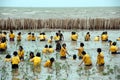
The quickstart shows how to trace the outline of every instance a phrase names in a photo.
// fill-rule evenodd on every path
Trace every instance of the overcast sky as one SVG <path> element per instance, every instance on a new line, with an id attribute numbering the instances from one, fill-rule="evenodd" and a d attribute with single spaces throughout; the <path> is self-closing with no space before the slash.
<path id="1" fill-rule="evenodd" d="M 0 0 L 0 6 L 7 7 L 104 7 L 109 6 L 107 7 L 112 6 L 120 6 L 120 0 Z"/>

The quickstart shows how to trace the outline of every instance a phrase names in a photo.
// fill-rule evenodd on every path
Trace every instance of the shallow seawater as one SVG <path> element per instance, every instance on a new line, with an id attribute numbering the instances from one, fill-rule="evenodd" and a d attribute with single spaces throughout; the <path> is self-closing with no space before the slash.
<path id="1" fill-rule="evenodd" d="M 8 40 L 7 44 L 7 48 L 8 47 L 6 52 L 0 54 L 0 76 L 1 80 L 119 80 L 120 78 L 120 55 L 111 55 L 109 52 L 109 46 L 108 42 L 104 42 L 104 43 L 100 41 L 96 42 L 94 41 L 94 37 L 99 35 L 100 36 L 103 31 L 89 31 L 91 35 L 91 40 L 87 42 L 84 41 L 84 37 L 87 31 L 89 30 L 62 30 L 62 32 L 64 36 L 64 41 L 61 43 L 66 43 L 67 45 L 67 49 L 69 53 L 71 56 L 67 56 L 67 59 L 65 60 L 60 60 L 59 55 L 59 53 L 55 51 L 55 52 L 49 55 L 46 55 L 41 53 L 42 63 L 41 62 L 41 67 L 35 71 L 34 71 L 31 61 L 30 63 L 28 59 L 29 57 L 29 52 L 32 51 L 36 54 L 38 52 L 42 52 L 43 47 L 44 49 L 45 44 L 47 44 L 49 45 L 47 41 L 43 42 L 38 41 L 40 40 L 32 41 L 28 41 L 26 40 L 27 34 L 29 31 L 34 32 L 37 37 L 41 31 L 42 33 L 43 31 L 46 33 L 48 40 L 50 37 L 51 36 L 55 36 L 55 32 L 56 34 L 57 30 L 48 30 L 42 29 L 44 30 L 33 30 L 35 31 L 29 30 L 22 30 L 22 41 L 18 43 L 17 41 L 11 42 Z M 14 50 L 15 51 L 18 50 L 19 45 L 22 45 L 25 51 L 25 61 L 21 62 L 20 61 L 18 72 L 12 71 L 11 67 L 11 63 L 7 62 L 4 62 L 4 59 L 7 53 L 11 54 L 12 55 Z M 84 42 L 85 46 L 85 50 L 91 57 L 93 65 L 91 69 L 86 69 L 82 63 L 81 67 L 77 66 L 80 64 L 81 60 L 77 59 L 78 60 L 72 60 L 72 55 L 75 54 L 77 54 L 77 50 L 74 50 L 74 49 L 79 47 L 80 42 Z M 104 68 L 100 68 L 100 70 L 96 65 L 97 52 L 96 49 L 100 47 L 101 48 L 102 48 L 104 54 L 105 60 L 105 64 Z M 116 41 L 116 38 L 120 37 L 120 31 L 118 30 L 116 31 L 108 30 L 109 40 Z M 43 66 L 46 60 L 47 60 L 51 57 L 54 57 L 56 61 L 55 62 L 53 65 L 53 70 L 45 68 Z M 79 37 L 77 42 L 73 41 L 71 41 L 70 36 L 72 31 L 76 31 L 78 33 Z M 52 45 L 55 50 L 56 45 L 54 41 L 51 45 Z M 120 47 L 120 42 L 117 41 L 117 46 Z M 19 31 L 14 31 L 16 35 Z M 8 38 L 8 34 L 7 33 L 7 38 Z M 10 32 L 8 31 L 7 31 L 8 33 Z"/>

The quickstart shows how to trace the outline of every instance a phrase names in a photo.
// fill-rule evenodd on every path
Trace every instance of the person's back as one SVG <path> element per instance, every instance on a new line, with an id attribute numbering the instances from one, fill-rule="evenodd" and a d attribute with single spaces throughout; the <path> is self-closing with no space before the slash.
<path id="1" fill-rule="evenodd" d="M 0 51 L 5 51 L 7 49 L 7 45 L 5 41 L 4 43 L 3 39 L 0 43 Z"/>
<path id="2" fill-rule="evenodd" d="M 88 31 L 87 34 L 85 36 L 85 41 L 89 41 L 90 39 L 90 35 Z"/>
<path id="3" fill-rule="evenodd" d="M 32 36 L 30 31 L 27 36 L 27 40 L 30 41 L 31 41 L 31 38 Z"/>
<path id="4" fill-rule="evenodd" d="M 48 45 L 45 45 L 45 46 L 42 51 L 42 53 L 48 53 L 48 49 L 49 51 Z"/>
<path id="5" fill-rule="evenodd" d="M 116 54 L 118 50 L 118 47 L 116 46 L 116 42 L 113 42 L 112 46 L 110 46 L 110 50 L 112 54 Z"/>
<path id="6" fill-rule="evenodd" d="M 10 41 L 14 41 L 15 35 L 13 32 L 14 31 L 10 31 L 9 37 Z"/>
<path id="7" fill-rule="evenodd" d="M 54 61 L 55 61 L 53 57 L 51 58 L 49 59 L 51 60 L 47 60 L 44 65 L 44 67 L 52 68 L 52 65 Z"/>
<path id="8" fill-rule="evenodd" d="M 78 37 L 78 35 L 74 32 L 73 34 L 72 32 L 71 39 L 73 41 L 77 41 Z"/>
<path id="9" fill-rule="evenodd" d="M 34 33 L 32 33 L 32 38 L 31 36 L 32 41 L 35 41 L 36 39 L 36 35 L 35 37 Z"/>
<path id="10" fill-rule="evenodd" d="M 50 44 L 49 47 L 48 51 L 49 53 L 53 53 L 54 51 L 54 50 Z"/>
<path id="11" fill-rule="evenodd" d="M 19 32 L 17 36 L 17 41 L 21 41 L 21 32 Z"/>

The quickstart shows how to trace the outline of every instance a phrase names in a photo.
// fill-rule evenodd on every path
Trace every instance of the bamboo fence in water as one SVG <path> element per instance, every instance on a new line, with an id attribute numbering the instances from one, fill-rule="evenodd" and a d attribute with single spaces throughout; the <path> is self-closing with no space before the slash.
<path id="1" fill-rule="evenodd" d="M 96 18 L 80 19 L 81 18 L 73 19 L 69 18 L 71 19 L 14 19 L 8 18 L 6 19 L 0 19 L 0 29 L 3 30 L 7 30 L 11 29 L 15 30 L 30 29 L 40 29 L 44 28 L 55 29 L 84 29 L 95 30 L 110 29 L 120 29 L 120 18 L 108 18 L 110 19 L 102 18 Z"/>

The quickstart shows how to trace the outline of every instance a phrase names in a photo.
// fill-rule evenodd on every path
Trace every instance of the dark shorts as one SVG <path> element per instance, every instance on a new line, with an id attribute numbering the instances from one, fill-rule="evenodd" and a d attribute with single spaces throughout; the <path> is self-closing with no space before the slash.
<path id="1" fill-rule="evenodd" d="M 12 69 L 18 69 L 18 64 L 12 64 Z"/>
<path id="2" fill-rule="evenodd" d="M 0 49 L 0 52 L 3 52 L 7 49 Z"/>
<path id="3" fill-rule="evenodd" d="M 87 66 L 92 66 L 92 64 L 88 64 L 90 65 L 84 65 Z"/>
<path id="4" fill-rule="evenodd" d="M 72 39 L 72 41 L 78 41 L 73 39 Z"/>
<path id="5" fill-rule="evenodd" d="M 117 52 L 111 52 L 111 54 L 117 54 Z"/>
<path id="6" fill-rule="evenodd" d="M 84 57 L 79 56 L 79 59 L 82 59 Z"/>
<path id="7" fill-rule="evenodd" d="M 10 38 L 10 41 L 14 41 L 14 38 Z"/>
<path id="8" fill-rule="evenodd" d="M 31 40 L 34 41 L 36 40 Z"/>
<path id="9" fill-rule="evenodd" d="M 60 59 L 66 59 L 66 56 L 61 56 Z"/>
<path id="10" fill-rule="evenodd" d="M 104 62 L 103 64 L 98 65 L 100 66 L 104 66 Z"/>
<path id="11" fill-rule="evenodd" d="M 41 39 L 40 41 L 45 41 L 45 39 Z"/>

